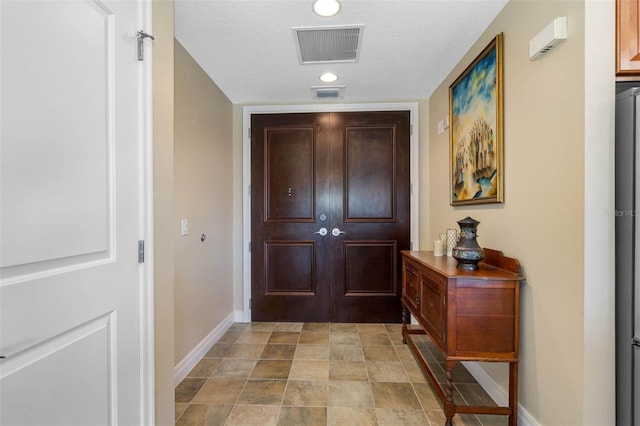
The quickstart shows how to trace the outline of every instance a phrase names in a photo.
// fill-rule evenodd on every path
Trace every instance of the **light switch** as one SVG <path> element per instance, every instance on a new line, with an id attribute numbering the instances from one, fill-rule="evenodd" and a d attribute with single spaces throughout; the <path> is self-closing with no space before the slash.
<path id="1" fill-rule="evenodd" d="M 182 219 L 181 222 L 181 235 L 184 236 L 188 235 L 189 230 L 188 227 L 188 219 Z"/>

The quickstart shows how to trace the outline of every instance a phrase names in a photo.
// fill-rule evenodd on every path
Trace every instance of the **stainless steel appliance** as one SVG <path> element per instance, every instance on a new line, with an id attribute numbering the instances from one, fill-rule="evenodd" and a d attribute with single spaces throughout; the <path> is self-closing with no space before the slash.
<path id="1" fill-rule="evenodd" d="M 638 223 L 638 202 L 640 202 L 640 186 L 637 181 L 640 170 L 640 148 L 639 144 L 640 128 L 640 87 L 627 87 L 616 95 L 615 162 L 615 229 L 616 309 L 616 424 L 621 426 L 636 425 L 640 424 L 640 284 L 638 278 L 640 271 L 640 223 Z"/>

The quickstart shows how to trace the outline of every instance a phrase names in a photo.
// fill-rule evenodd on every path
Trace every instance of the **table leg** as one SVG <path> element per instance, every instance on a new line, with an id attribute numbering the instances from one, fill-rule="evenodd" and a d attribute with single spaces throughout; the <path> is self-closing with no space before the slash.
<path id="1" fill-rule="evenodd" d="M 517 404 L 518 396 L 518 362 L 510 362 L 509 365 L 509 406 L 511 409 L 512 413 L 509 417 L 509 426 L 517 426 L 518 422 L 518 408 Z"/>
<path id="2" fill-rule="evenodd" d="M 402 339 L 403 344 L 407 344 L 407 339 L 406 341 L 405 333 L 407 329 L 407 320 L 408 312 L 404 304 L 402 304 L 402 327 L 403 341 Z"/>
<path id="3" fill-rule="evenodd" d="M 455 414 L 455 406 L 453 398 L 453 381 L 452 372 L 455 366 L 456 361 L 446 361 L 446 391 L 445 410 L 446 421 L 445 426 L 453 426 L 452 419 Z"/>

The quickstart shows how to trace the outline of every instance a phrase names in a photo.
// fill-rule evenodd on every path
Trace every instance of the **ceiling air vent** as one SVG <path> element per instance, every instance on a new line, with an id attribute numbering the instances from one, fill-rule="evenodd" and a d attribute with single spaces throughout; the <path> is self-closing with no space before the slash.
<path id="1" fill-rule="evenodd" d="M 313 99 L 324 100 L 338 99 L 344 97 L 344 92 L 345 86 L 312 86 L 311 88 L 313 95 Z"/>
<path id="2" fill-rule="evenodd" d="M 307 27 L 293 28 L 294 36 L 296 44 L 298 56 L 301 64 L 325 63 L 330 62 L 356 62 L 358 61 L 364 25 L 351 25 L 349 26 L 327 27 Z"/>

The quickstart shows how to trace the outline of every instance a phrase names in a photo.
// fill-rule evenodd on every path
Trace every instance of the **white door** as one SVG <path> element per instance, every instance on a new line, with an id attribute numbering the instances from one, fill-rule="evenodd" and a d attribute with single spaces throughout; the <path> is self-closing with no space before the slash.
<path id="1" fill-rule="evenodd" d="M 143 8 L 140 0 L 63 0 L 19 1 L 1 0 L 0 5 L 0 210 L 0 409 L 0 425 L 140 425 L 145 408 L 144 359 L 144 270 L 137 260 L 137 242 L 144 234 L 145 184 L 141 179 L 144 162 L 143 98 L 144 64 L 136 58 L 136 33 L 140 28 Z"/>

